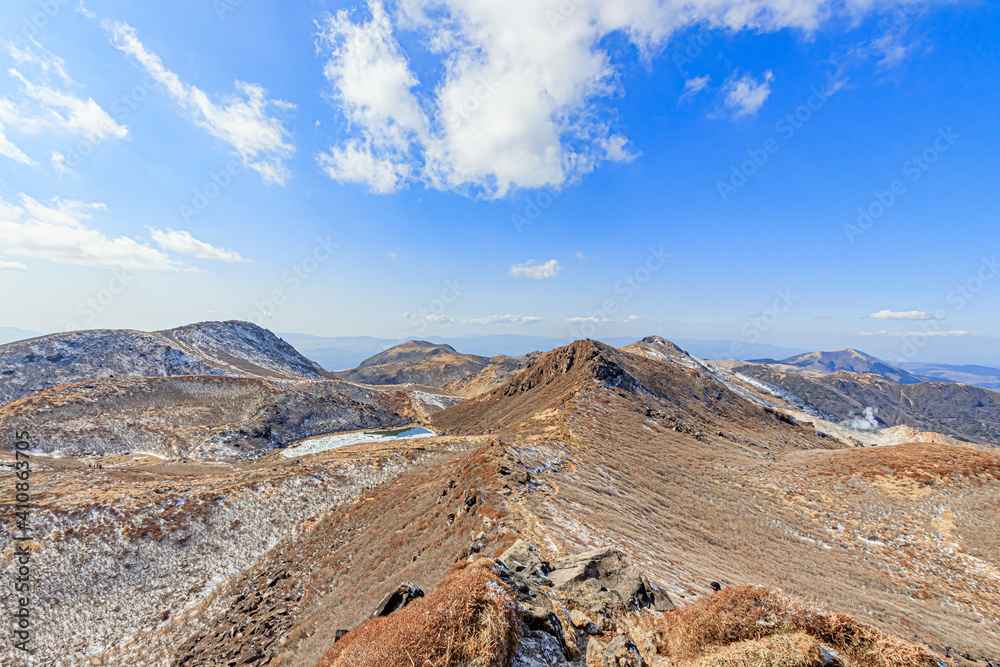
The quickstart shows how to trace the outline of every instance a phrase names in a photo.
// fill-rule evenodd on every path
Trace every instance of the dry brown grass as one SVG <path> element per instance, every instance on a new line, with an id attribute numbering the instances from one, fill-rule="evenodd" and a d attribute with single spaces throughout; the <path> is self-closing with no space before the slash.
<path id="1" fill-rule="evenodd" d="M 449 571 L 431 594 L 386 617 L 366 621 L 349 633 L 326 653 L 316 667 L 457 667 L 475 661 L 475 665 L 483 667 L 505 667 L 510 664 L 519 641 L 519 624 L 516 601 L 507 585 L 502 582 L 493 570 L 494 560 L 483 558 L 473 563 L 461 562 Z"/>
<path id="2" fill-rule="evenodd" d="M 871 626 L 859 622 L 849 615 L 838 613 L 829 614 L 819 613 L 763 587 L 741 586 L 727 588 L 661 617 L 647 617 L 644 622 L 653 626 L 655 643 L 659 654 L 688 665 L 716 665 L 728 667 L 749 667 L 753 665 L 824 665 L 820 644 L 833 649 L 854 664 L 869 667 L 936 667 L 938 662 L 926 648 L 882 632 Z"/>
<path id="3" fill-rule="evenodd" d="M 692 662 L 699 667 L 827 667 L 828 663 L 821 645 L 814 637 L 802 632 L 772 636 L 754 640 L 747 640 L 731 644 L 709 655 Z"/>

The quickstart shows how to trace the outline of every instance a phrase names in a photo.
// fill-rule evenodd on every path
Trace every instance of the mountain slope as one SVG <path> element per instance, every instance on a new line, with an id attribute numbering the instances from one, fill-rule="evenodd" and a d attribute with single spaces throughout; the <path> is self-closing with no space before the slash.
<path id="1" fill-rule="evenodd" d="M 321 379 L 329 375 L 271 332 L 250 323 L 233 321 L 200 323 L 161 332 L 150 333 L 130 330 L 96 330 L 54 334 L 0 346 L 0 404 L 60 385 L 100 378 L 127 376 L 157 377 L 183 375 L 221 375 L 293 380 L 298 379 Z"/>
<path id="2" fill-rule="evenodd" d="M 337 380 L 281 381 L 213 375 L 201 376 L 105 378 L 55 387 L 0 406 L 0 429 L 13 430 L 23 424 L 32 424 L 31 430 L 44 451 L 65 456 L 111 455 L 142 451 L 166 458 L 227 459 L 255 459 L 304 438 L 342 431 L 403 426 L 423 413 L 406 392 L 368 389 Z"/>
<path id="3" fill-rule="evenodd" d="M 859 415 L 868 407 L 876 409 L 875 415 L 881 424 L 889 426 L 904 425 L 996 446 L 1000 444 L 1000 393 L 978 387 L 950 382 L 929 382 L 898 384 L 879 375 L 839 371 L 826 375 L 808 375 L 784 372 L 763 364 L 747 364 L 733 369 L 738 373 L 788 390 L 822 411 L 843 420 Z"/>
<path id="4" fill-rule="evenodd" d="M 615 349 L 599 342 L 586 340 L 542 354 L 504 385 L 431 416 L 431 422 L 444 433 L 516 433 L 523 429 L 535 429 L 544 424 L 554 439 L 566 435 L 558 429 L 559 415 L 568 403 L 586 395 L 592 401 L 607 401 L 598 395 L 613 394 L 627 402 L 622 416 L 636 413 L 651 424 L 672 429 L 717 446 L 741 449 L 747 446 L 768 448 L 825 447 L 830 446 L 810 430 L 798 427 L 781 411 L 731 389 L 710 374 L 697 369 L 649 358 L 632 348 Z M 752 442 L 744 434 L 748 429 L 761 437 Z M 613 430 L 613 422 L 603 426 Z"/>
<path id="5" fill-rule="evenodd" d="M 518 464 L 506 486 L 521 537 L 560 555 L 616 544 L 628 550 L 680 605 L 704 594 L 713 580 L 729 586 L 751 583 L 777 587 L 828 608 L 852 610 L 878 626 L 941 645 L 975 646 L 980 655 L 1000 655 L 1000 637 L 992 620 L 1000 616 L 1000 578 L 991 566 L 1000 548 L 991 533 L 1000 486 L 1000 462 L 994 453 L 957 445 L 936 443 L 856 448 L 798 425 L 783 411 L 759 405 L 733 391 L 701 369 L 684 367 L 688 356 L 673 346 L 650 340 L 618 351 L 587 340 L 545 354 L 504 386 L 431 416 L 431 423 L 442 431 L 501 439 Z"/>
<path id="6" fill-rule="evenodd" d="M 458 353 L 451 345 L 412 340 L 390 348 L 365 360 L 356 368 L 336 373 L 337 377 L 351 382 L 372 385 L 412 384 L 448 390 L 453 389 L 461 395 L 472 395 L 497 384 L 518 367 L 518 361 L 510 357 L 498 356 L 490 358 Z"/>

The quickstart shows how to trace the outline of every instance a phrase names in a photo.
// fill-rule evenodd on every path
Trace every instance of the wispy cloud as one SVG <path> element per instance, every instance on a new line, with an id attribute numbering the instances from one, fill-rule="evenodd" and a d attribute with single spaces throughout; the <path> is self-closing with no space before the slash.
<path id="1" fill-rule="evenodd" d="M 894 320 L 930 320 L 934 318 L 923 311 L 894 311 L 887 309 L 870 314 L 867 318 L 871 319 Z"/>
<path id="2" fill-rule="evenodd" d="M 137 61 L 150 76 L 163 86 L 178 105 L 190 114 L 195 124 L 231 146 L 247 166 L 257 171 L 266 183 L 284 185 L 292 175 L 283 161 L 293 155 L 295 148 L 288 141 L 289 135 L 281 119 L 269 113 L 274 110 L 283 111 L 294 108 L 293 104 L 280 100 L 268 98 L 265 89 L 258 84 L 235 81 L 236 93 L 224 99 L 221 104 L 214 103 L 204 91 L 181 80 L 179 76 L 166 68 L 159 56 L 148 50 L 138 38 L 133 27 L 124 22 L 104 20 L 100 23 L 114 46 Z"/>
<path id="3" fill-rule="evenodd" d="M 505 315 L 495 315 L 464 320 L 463 324 L 487 325 L 500 324 L 530 324 L 539 322 L 541 318 L 530 316 L 522 316 L 507 314 Z"/>
<path id="4" fill-rule="evenodd" d="M 533 259 L 522 263 L 509 266 L 509 275 L 513 277 L 524 277 L 534 279 L 543 279 L 552 278 L 558 276 L 562 268 L 556 259 L 552 259 L 545 262 Z"/>
<path id="5" fill-rule="evenodd" d="M 768 70 L 763 74 L 763 80 L 759 81 L 748 74 L 738 78 L 734 75 L 726 83 L 725 106 L 731 111 L 733 119 L 756 114 L 766 101 L 771 93 L 770 82 L 774 79 L 772 71 Z"/>
<path id="6" fill-rule="evenodd" d="M 0 258 L 0 271 L 25 270 L 27 269 L 27 266 L 20 262 L 13 261 L 7 260 Z"/>
<path id="7" fill-rule="evenodd" d="M 682 94 L 680 98 L 682 100 L 689 98 L 706 89 L 710 82 L 711 78 L 708 74 L 703 76 L 691 78 L 686 80 Z"/>
<path id="8" fill-rule="evenodd" d="M 244 263 L 249 261 L 233 250 L 216 247 L 194 238 L 189 231 L 167 229 L 166 231 L 150 228 L 150 234 L 154 242 L 165 250 L 202 259 L 216 260 L 228 263 Z"/>
<path id="9" fill-rule="evenodd" d="M 183 266 L 163 252 L 133 239 L 125 237 L 112 238 L 88 226 L 94 213 L 108 211 L 104 204 L 54 198 L 46 205 L 22 193 L 19 204 L 9 203 L 0 196 L 0 246 L 5 254 L 40 259 L 59 263 L 104 268 L 119 268 L 161 270 L 181 270 Z"/>
<path id="10" fill-rule="evenodd" d="M 75 89 L 78 85 L 69 77 L 63 60 L 40 46 L 9 41 L 2 44 L 15 65 L 6 72 L 17 84 L 8 96 L 0 97 L 0 154 L 22 164 L 35 165 L 34 161 L 6 135 L 6 128 L 12 128 L 25 134 L 34 135 L 46 130 L 68 133 L 84 137 L 93 142 L 109 140 L 124 140 L 129 138 L 129 128 L 118 123 L 93 99 L 80 97 Z M 30 68 L 31 78 L 25 75 Z"/>

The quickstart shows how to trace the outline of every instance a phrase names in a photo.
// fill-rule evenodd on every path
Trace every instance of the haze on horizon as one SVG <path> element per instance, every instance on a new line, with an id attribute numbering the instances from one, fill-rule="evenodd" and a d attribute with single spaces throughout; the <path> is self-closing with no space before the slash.
<path id="1" fill-rule="evenodd" d="M 885 358 L 1000 365 L 997 203 L 1000 6 L 968 0 L 695 1 L 682 14 L 661 0 L 556 3 L 471 1 L 248 3 L 230 0 L 127 7 L 104 0 L 10 1 L 0 10 L 0 284 L 4 307 L 0 325 L 44 333 L 77 328 L 161 329 L 204 320 L 246 319 L 278 332 L 389 338 L 492 334 L 733 340 L 813 350 L 854 347 Z"/>

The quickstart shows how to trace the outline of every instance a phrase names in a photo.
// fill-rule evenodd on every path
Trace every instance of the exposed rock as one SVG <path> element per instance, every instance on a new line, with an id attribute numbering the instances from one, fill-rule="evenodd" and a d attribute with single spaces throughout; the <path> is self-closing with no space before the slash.
<path id="1" fill-rule="evenodd" d="M 638 649 L 634 642 L 626 635 L 619 635 L 612 640 L 604 650 L 601 661 L 602 667 L 647 667 L 647 664 L 640 654 Z"/>
<path id="2" fill-rule="evenodd" d="M 605 649 L 604 645 L 594 637 L 591 637 L 587 645 L 585 662 L 588 667 L 599 666 L 602 664 L 603 657 Z"/>
<path id="3" fill-rule="evenodd" d="M 604 548 L 557 560 L 549 577 L 556 589 L 572 593 L 581 599 L 582 603 L 595 614 L 604 614 L 610 612 L 636 611 L 642 608 L 654 607 L 658 610 L 668 610 L 674 608 L 668 596 L 651 585 L 622 551 L 612 548 Z"/>
<path id="4" fill-rule="evenodd" d="M 525 572 L 533 574 L 547 575 L 552 569 L 548 561 L 542 558 L 536 549 L 523 539 L 519 539 L 501 555 L 500 559 L 515 572 Z"/>
<path id="5" fill-rule="evenodd" d="M 395 611 L 404 607 L 414 600 L 419 598 L 424 597 L 424 591 L 417 586 L 409 582 L 403 582 L 393 591 L 384 597 L 371 614 L 371 618 L 382 617 L 387 616 Z"/>
<path id="6" fill-rule="evenodd" d="M 570 616 L 573 626 L 587 634 L 592 635 L 600 634 L 601 632 L 595 623 L 584 613 L 578 610 L 572 610 Z"/>

